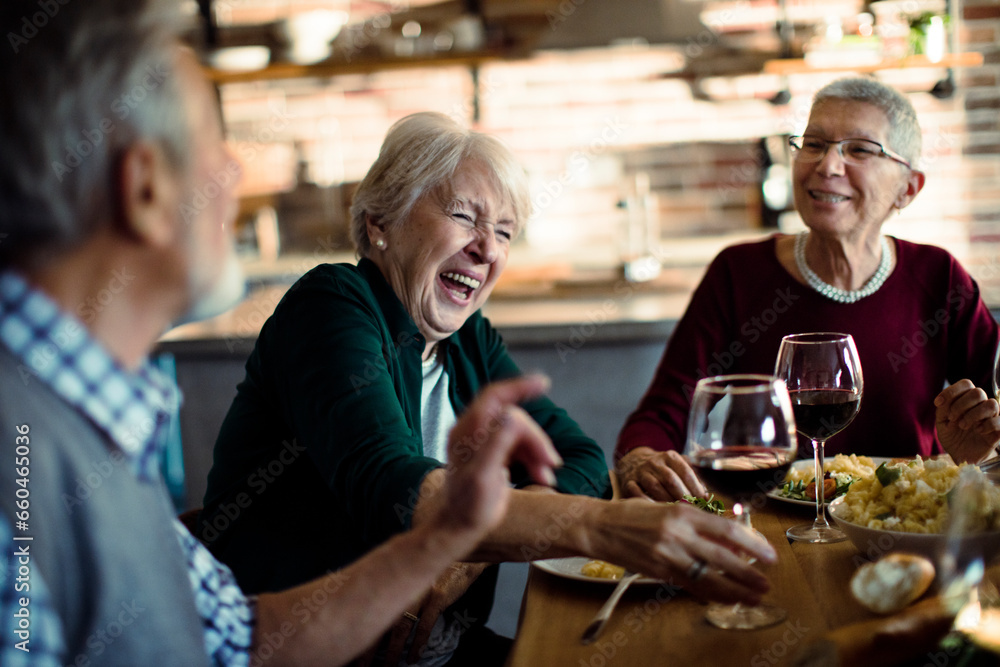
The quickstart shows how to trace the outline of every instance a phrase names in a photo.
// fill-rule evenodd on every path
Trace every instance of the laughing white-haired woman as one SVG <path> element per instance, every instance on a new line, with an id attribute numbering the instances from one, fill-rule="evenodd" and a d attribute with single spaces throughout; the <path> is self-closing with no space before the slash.
<path id="1" fill-rule="evenodd" d="M 495 286 L 530 210 L 526 176 L 507 148 L 491 137 L 461 128 L 442 114 L 422 113 L 404 118 L 390 129 L 378 159 L 360 185 L 352 205 L 353 233 L 360 257 L 359 263 L 317 266 L 292 287 L 264 326 L 217 442 L 207 496 L 203 536 L 249 590 L 279 589 L 345 565 L 394 534 L 424 521 L 443 500 L 435 491 L 442 478 L 448 430 L 479 390 L 488 383 L 521 374 L 499 336 L 479 310 Z M 753 535 L 720 518 L 693 509 L 645 503 L 597 500 L 606 494 L 608 475 L 602 450 L 560 409 L 544 397 L 523 404 L 537 428 L 552 440 L 564 463 L 548 488 L 517 476 L 506 520 L 484 540 L 474 557 L 491 562 L 584 554 L 654 575 L 684 581 L 692 592 L 724 600 L 755 600 L 767 589 L 767 580 L 735 553 L 744 550 L 769 561 L 774 551 Z M 502 665 L 510 642 L 484 629 L 492 599 L 497 568 L 458 562 L 428 595 L 404 614 L 385 646 L 390 664 L 408 640 L 410 661 L 422 665 Z M 232 520 L 223 513 L 242 494 L 253 501 Z M 469 453 L 484 445 L 490 429 L 462 444 Z"/>

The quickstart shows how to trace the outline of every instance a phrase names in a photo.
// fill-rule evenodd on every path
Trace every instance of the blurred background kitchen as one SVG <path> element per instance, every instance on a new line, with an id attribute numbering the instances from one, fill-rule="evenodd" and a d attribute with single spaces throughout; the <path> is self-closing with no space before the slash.
<path id="1" fill-rule="evenodd" d="M 804 129 L 812 93 L 830 80 L 852 73 L 869 73 L 909 94 L 923 125 L 926 189 L 885 229 L 902 238 L 941 245 L 956 255 L 979 281 L 989 306 L 1000 308 L 1000 5 L 994 0 L 729 0 L 416 0 L 412 2 L 273 0 L 202 0 L 189 3 L 191 36 L 218 88 L 230 143 L 244 170 L 237 237 L 252 289 L 246 302 L 225 316 L 169 331 L 160 346 L 162 364 L 174 369 L 186 397 L 167 467 L 179 509 L 200 506 L 214 439 L 261 325 L 292 281 L 317 263 L 355 260 L 347 236 L 347 209 L 353 189 L 369 167 L 390 124 L 411 112 L 434 109 L 506 141 L 529 172 L 535 211 L 486 310 L 523 368 L 545 370 L 553 379 L 552 394 L 610 454 L 619 428 L 647 386 L 668 335 L 710 258 L 725 244 L 802 226 L 792 208 L 786 137 Z M 500 601 L 495 626 L 512 634 L 520 589 L 510 602 Z"/>

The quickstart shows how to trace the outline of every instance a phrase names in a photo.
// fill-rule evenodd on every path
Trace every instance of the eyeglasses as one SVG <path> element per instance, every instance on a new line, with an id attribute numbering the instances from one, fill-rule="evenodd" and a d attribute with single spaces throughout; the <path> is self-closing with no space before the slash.
<path id="1" fill-rule="evenodd" d="M 836 146 L 841 157 L 846 163 L 854 165 L 863 165 L 876 158 L 887 157 L 911 169 L 910 163 L 900 155 L 876 142 L 864 139 L 847 139 L 839 141 L 829 141 L 822 138 L 810 135 L 790 136 L 788 140 L 794 157 L 805 162 L 818 162 L 824 158 L 830 146 Z"/>

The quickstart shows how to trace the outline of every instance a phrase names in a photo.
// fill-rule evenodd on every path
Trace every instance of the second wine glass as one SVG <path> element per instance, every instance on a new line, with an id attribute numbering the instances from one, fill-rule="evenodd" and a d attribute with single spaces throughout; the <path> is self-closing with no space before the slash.
<path id="1" fill-rule="evenodd" d="M 710 488 L 740 502 L 734 505 L 734 512 L 740 520 L 748 523 L 749 516 L 742 505 L 752 505 L 752 498 L 781 483 L 797 451 L 792 407 L 783 381 L 764 375 L 740 374 L 699 379 L 694 391 L 689 419 L 685 456 Z M 786 619 L 785 609 L 774 605 L 725 605 L 717 603 L 710 606 L 706 613 L 708 622 L 725 629 L 749 629 L 765 627 Z"/>
<path id="2" fill-rule="evenodd" d="M 689 418 L 685 456 L 704 482 L 713 490 L 745 504 L 750 502 L 752 494 L 765 492 L 776 484 L 780 485 L 797 452 L 797 443 L 790 400 L 783 381 L 770 376 L 754 374 L 732 374 L 699 379 L 694 390 Z"/>
<path id="3" fill-rule="evenodd" d="M 786 531 L 787 536 L 793 540 L 815 543 L 829 543 L 845 540 L 847 535 L 827 522 L 825 511 L 824 484 L 824 452 L 826 440 L 848 426 L 859 412 L 863 390 L 863 379 L 860 361 L 853 338 L 850 334 L 836 333 L 807 333 L 784 336 L 781 343 L 775 368 L 775 375 L 785 381 L 792 403 L 797 431 L 811 440 L 814 452 L 816 518 L 813 523 L 794 526 Z"/>

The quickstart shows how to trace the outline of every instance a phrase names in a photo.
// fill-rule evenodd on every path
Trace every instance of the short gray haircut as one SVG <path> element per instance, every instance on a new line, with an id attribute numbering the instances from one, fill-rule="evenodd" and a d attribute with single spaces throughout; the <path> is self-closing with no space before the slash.
<path id="1" fill-rule="evenodd" d="M 0 51 L 0 123 L 0 266 L 27 265 L 83 242 L 102 226 L 112 224 L 116 215 L 113 193 L 120 159 L 125 149 L 139 140 L 155 141 L 162 147 L 173 168 L 182 169 L 188 164 L 189 128 L 173 71 L 182 21 L 177 3 L 164 0 L 54 0 L 47 2 L 4 2 L 0 14 L 0 27 L 6 37 Z"/>
<path id="2" fill-rule="evenodd" d="M 915 110 L 909 100 L 902 94 L 893 88 L 874 79 L 863 77 L 850 77 L 836 80 L 820 89 L 815 95 L 813 101 L 814 107 L 823 101 L 831 99 L 845 100 L 870 104 L 882 110 L 888 121 L 888 147 L 903 156 L 915 169 L 921 153 L 922 134 Z"/>
<path id="3" fill-rule="evenodd" d="M 485 166 L 502 200 L 512 206 L 518 231 L 522 229 L 532 210 L 526 173 L 508 148 L 495 137 L 466 129 L 444 114 L 429 112 L 411 114 L 398 121 L 389 129 L 378 157 L 357 189 L 351 205 L 351 235 L 359 257 L 368 257 L 372 250 L 367 231 L 366 217 L 370 215 L 388 228 L 405 223 L 413 207 L 422 196 L 450 182 L 460 165 L 469 161 L 478 162 Z"/>

